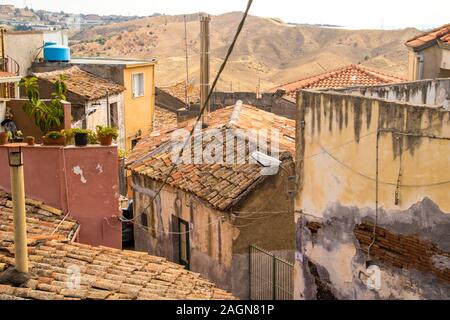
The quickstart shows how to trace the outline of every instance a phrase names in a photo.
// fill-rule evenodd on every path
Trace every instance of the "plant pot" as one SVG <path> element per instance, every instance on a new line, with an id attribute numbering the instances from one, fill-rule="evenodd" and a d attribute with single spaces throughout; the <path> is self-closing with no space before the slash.
<path id="1" fill-rule="evenodd" d="M 4 145 L 8 143 L 8 136 L 7 132 L 0 132 L 0 145 Z"/>
<path id="2" fill-rule="evenodd" d="M 35 144 L 35 138 L 33 137 L 26 137 L 26 139 L 25 139 L 27 144 L 30 146 L 34 146 Z"/>
<path id="3" fill-rule="evenodd" d="M 79 147 L 83 147 L 88 145 L 88 133 L 75 133 L 74 137 L 75 145 L 75 146 Z"/>
<path id="4" fill-rule="evenodd" d="M 105 146 L 111 146 L 113 138 L 111 137 L 113 136 L 99 136 L 98 139 L 100 143 L 100 145 Z"/>
<path id="5" fill-rule="evenodd" d="M 44 137 L 42 138 L 43 142 L 43 145 L 48 146 L 64 146 L 65 144 L 65 137 L 63 136 L 56 139 L 48 138 L 49 137 Z"/>
<path id="6" fill-rule="evenodd" d="M 21 143 L 25 140 L 24 139 L 23 137 L 17 137 L 12 140 L 16 143 Z"/>

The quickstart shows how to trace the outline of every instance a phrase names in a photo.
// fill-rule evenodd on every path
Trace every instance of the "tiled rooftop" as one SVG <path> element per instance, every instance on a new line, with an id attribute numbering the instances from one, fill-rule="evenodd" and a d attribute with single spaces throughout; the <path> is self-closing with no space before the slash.
<path id="1" fill-rule="evenodd" d="M 74 220 L 64 216 L 62 211 L 48 206 L 39 201 L 28 199 L 26 200 L 27 230 L 29 242 L 45 240 L 72 240 L 78 229 L 78 223 Z M 9 195 L 0 190 L 0 247 L 5 248 L 13 245 L 13 222 L 12 203 Z"/>
<path id="2" fill-rule="evenodd" d="M 107 94 L 112 95 L 118 94 L 124 91 L 124 87 L 120 85 L 82 70 L 75 66 L 65 69 L 48 72 L 34 73 L 34 75 L 40 79 L 49 81 L 53 83 L 60 79 L 60 76 L 63 75 L 65 79 L 64 81 L 68 88 L 68 90 L 84 98 L 88 101 L 97 100 L 106 97 Z"/>
<path id="3" fill-rule="evenodd" d="M 360 85 L 374 85 L 394 83 L 404 82 L 407 80 L 398 77 L 384 74 L 367 68 L 360 65 L 350 65 L 345 67 L 304 79 L 283 85 L 272 90 L 272 91 L 281 90 L 285 90 L 288 95 L 295 95 L 296 90 L 305 89 L 322 89 L 341 88 Z"/>
<path id="4" fill-rule="evenodd" d="M 435 29 L 429 32 L 422 34 L 411 39 L 406 42 L 406 46 L 414 49 L 419 48 L 433 41 L 438 41 L 446 45 L 450 45 L 450 23 L 441 27 Z"/>
<path id="5" fill-rule="evenodd" d="M 234 144 L 233 152 L 237 154 L 236 149 L 245 150 L 245 160 L 240 164 L 213 163 L 193 164 L 185 163 L 177 165 L 167 182 L 173 187 L 187 191 L 206 201 L 214 208 L 224 211 L 228 211 L 235 205 L 257 185 L 266 179 L 261 174 L 262 166 L 249 161 L 249 148 L 244 147 L 244 142 L 248 146 L 256 142 L 249 138 L 247 142 L 241 141 L 239 145 Z M 281 157 L 293 157 L 295 150 L 295 121 L 249 106 L 242 106 L 239 112 L 233 107 L 228 107 L 211 113 L 207 118 L 208 128 L 204 130 L 204 134 L 211 133 L 210 129 L 219 129 L 225 139 L 224 129 L 230 129 L 237 135 L 241 134 L 242 130 L 277 129 L 280 133 L 278 144 Z M 173 142 L 170 141 L 172 132 L 181 128 L 191 130 L 195 120 L 190 120 L 178 127 L 152 132 L 141 140 L 132 152 L 127 162 L 130 169 L 134 172 L 158 181 L 165 181 L 173 163 L 172 158 Z M 215 149 L 224 147 L 223 141 L 203 138 L 203 149 L 207 148 Z M 269 132 L 269 143 L 275 143 L 270 138 Z M 224 152 L 224 157 L 228 156 Z"/>
<path id="6" fill-rule="evenodd" d="M 232 295 L 216 287 L 208 281 L 201 278 L 200 275 L 186 270 L 181 266 L 167 261 L 163 258 L 151 256 L 146 253 L 91 246 L 70 242 L 78 225 L 68 217 L 62 222 L 63 217 L 60 211 L 31 200 L 27 200 L 27 230 L 29 241 L 28 253 L 30 272 L 30 278 L 17 287 L 5 282 L 0 285 L 0 300 L 21 299 L 56 300 L 69 299 L 115 300 L 152 299 L 185 299 L 189 300 L 202 299 L 235 299 Z M 0 196 L 0 277 L 15 264 L 13 242 L 13 226 L 10 200 L 7 194 L 2 192 Z M 80 272 L 79 283 L 72 282 L 74 273 Z"/>
<path id="7" fill-rule="evenodd" d="M 186 86 L 185 82 L 181 82 L 171 86 L 164 87 L 160 87 L 158 88 L 173 96 L 184 102 L 186 101 L 185 93 L 186 87 Z M 190 103 L 199 103 L 200 101 L 200 89 L 198 85 L 193 85 L 189 87 L 188 97 Z"/>
<path id="8" fill-rule="evenodd" d="M 167 110 L 163 108 L 156 106 L 155 107 L 155 119 L 153 123 L 153 130 L 158 130 L 170 128 L 177 126 L 177 115 L 173 112 Z"/>

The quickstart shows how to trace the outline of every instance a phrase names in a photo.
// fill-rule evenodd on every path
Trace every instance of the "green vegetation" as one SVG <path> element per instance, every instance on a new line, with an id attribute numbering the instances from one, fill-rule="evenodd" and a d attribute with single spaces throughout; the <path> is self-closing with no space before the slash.
<path id="1" fill-rule="evenodd" d="M 92 131 L 93 130 L 88 130 L 88 138 L 89 144 L 96 145 L 94 144 L 98 144 L 98 140 L 96 132 Z"/>
<path id="2" fill-rule="evenodd" d="M 117 128 L 110 127 L 104 126 L 100 126 L 100 125 L 96 127 L 97 134 L 99 138 L 111 136 L 115 141 L 118 137 L 118 132 Z"/>
<path id="3" fill-rule="evenodd" d="M 44 136 L 47 138 L 55 140 L 65 136 L 60 132 L 56 131 L 52 131 L 48 133 Z"/>
<path id="4" fill-rule="evenodd" d="M 47 104 L 41 100 L 38 85 L 38 79 L 35 77 L 25 77 L 21 79 L 20 86 L 23 87 L 28 98 L 28 102 L 24 104 L 23 108 L 25 112 L 29 117 L 33 117 L 35 119 L 35 123 L 44 134 L 52 130 L 59 128 L 63 122 L 64 118 L 64 113 L 61 101 L 66 100 L 67 87 L 64 82 L 64 78 L 61 76 L 59 80 L 55 82 L 51 101 Z"/>

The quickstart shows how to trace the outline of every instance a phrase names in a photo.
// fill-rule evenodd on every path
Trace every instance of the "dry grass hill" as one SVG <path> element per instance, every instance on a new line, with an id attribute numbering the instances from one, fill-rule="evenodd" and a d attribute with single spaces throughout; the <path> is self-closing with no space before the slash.
<path id="1" fill-rule="evenodd" d="M 420 32 L 416 29 L 392 30 L 349 30 L 311 26 L 286 24 L 278 19 L 265 18 L 250 16 L 243 31 L 231 60 L 219 84 L 218 90 L 229 91 L 233 85 L 233 90 L 255 90 L 260 77 L 262 89 L 268 89 L 275 86 L 352 63 L 359 63 L 389 73 L 400 76 L 407 76 L 407 51 L 403 44 L 408 39 Z M 184 16 L 158 16 L 101 26 L 90 29 L 72 36 L 72 48 L 74 56 L 99 56 L 141 58 L 156 57 L 159 61 L 157 68 L 157 85 L 164 86 L 171 85 L 185 80 Z M 211 17 L 212 76 L 217 71 L 229 45 L 243 13 L 233 12 Z M 198 14 L 187 16 L 188 44 L 190 77 L 199 80 L 199 29 Z"/>

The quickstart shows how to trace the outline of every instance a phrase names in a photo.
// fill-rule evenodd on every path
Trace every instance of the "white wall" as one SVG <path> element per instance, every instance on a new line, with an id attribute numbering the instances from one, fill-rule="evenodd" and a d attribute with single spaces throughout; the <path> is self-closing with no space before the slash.
<path id="1" fill-rule="evenodd" d="M 90 101 L 87 105 L 86 111 L 96 108 L 98 110 L 86 119 L 86 128 L 90 130 L 96 130 L 97 125 L 108 126 L 108 111 L 107 102 L 106 98 L 95 101 Z M 119 130 L 119 137 L 117 142 L 119 146 L 119 148 L 124 149 L 125 147 L 125 136 L 123 110 L 123 94 L 117 94 L 119 95 L 109 96 L 109 104 L 117 103 L 118 108 Z"/>

